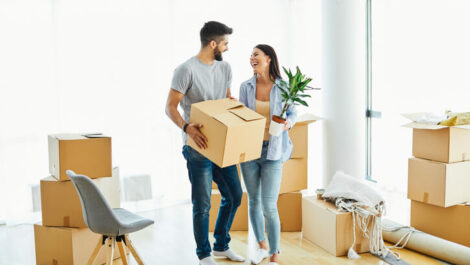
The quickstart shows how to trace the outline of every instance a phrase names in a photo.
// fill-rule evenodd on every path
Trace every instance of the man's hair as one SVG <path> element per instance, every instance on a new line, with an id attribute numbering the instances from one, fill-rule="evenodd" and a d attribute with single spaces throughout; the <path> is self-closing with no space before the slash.
<path id="1" fill-rule="evenodd" d="M 208 45 L 213 39 L 217 43 L 221 42 L 220 41 L 221 37 L 228 34 L 232 34 L 233 30 L 229 27 L 222 23 L 215 21 L 209 21 L 204 24 L 200 31 L 200 36 L 202 48 Z"/>

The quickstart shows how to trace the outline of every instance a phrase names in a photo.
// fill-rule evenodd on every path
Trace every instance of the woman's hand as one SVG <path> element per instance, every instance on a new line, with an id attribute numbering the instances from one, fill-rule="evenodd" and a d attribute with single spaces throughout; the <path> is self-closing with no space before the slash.
<path id="1" fill-rule="evenodd" d="M 283 130 L 284 131 L 289 130 L 291 127 L 289 119 L 288 121 L 287 119 L 284 125 Z"/>

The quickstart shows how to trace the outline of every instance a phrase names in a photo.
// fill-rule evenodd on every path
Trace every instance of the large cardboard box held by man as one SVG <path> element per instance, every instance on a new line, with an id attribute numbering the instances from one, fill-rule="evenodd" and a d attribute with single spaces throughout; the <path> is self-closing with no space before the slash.
<path id="1" fill-rule="evenodd" d="M 280 194 L 278 200 L 277 204 L 281 227 L 281 232 L 302 232 L 302 192 L 292 192 L 288 193 Z"/>
<path id="2" fill-rule="evenodd" d="M 410 158 L 408 169 L 408 198 L 414 200 L 438 206 L 447 207 L 470 201 L 470 161 L 453 163 L 449 164 L 416 158 Z"/>
<path id="3" fill-rule="evenodd" d="M 242 200 L 234 218 L 230 231 L 248 231 L 248 204 L 247 193 L 243 192 Z M 220 205 L 222 197 L 219 190 L 212 190 L 211 201 L 211 208 L 209 214 L 209 231 L 212 232 L 215 230 L 215 226 L 218 215 Z"/>
<path id="4" fill-rule="evenodd" d="M 83 228 L 87 227 L 83 219 L 82 206 L 77 192 L 72 182 L 70 181 L 59 181 L 52 177 L 42 179 L 40 182 L 41 198 L 42 224 L 46 226 L 69 227 Z M 120 208 L 120 189 L 119 168 L 113 168 L 113 176 L 110 178 L 105 178 L 93 179 L 93 181 L 98 187 L 112 208 Z"/>
<path id="5" fill-rule="evenodd" d="M 334 204 L 322 200 L 318 200 L 316 196 L 309 196 L 302 199 L 302 217 L 303 237 L 321 247 L 334 256 L 342 256 L 346 255 L 353 242 L 353 218 L 351 213 L 338 211 Z M 356 226 L 356 243 L 353 249 L 358 253 L 369 252 L 369 239 L 364 237 Z M 369 231 L 372 229 L 369 226 Z"/>
<path id="6" fill-rule="evenodd" d="M 259 158 L 261 154 L 262 144 L 266 120 L 263 116 L 246 107 L 240 102 L 229 99 L 221 99 L 219 100 L 210 100 L 193 104 L 191 105 L 190 123 L 198 123 L 203 125 L 201 132 L 205 135 L 208 140 L 206 149 L 202 149 L 198 147 L 191 137 L 187 137 L 187 144 L 206 157 L 220 167 L 225 167 Z"/>
<path id="7" fill-rule="evenodd" d="M 303 190 L 308 188 L 307 184 L 308 171 L 307 158 L 294 158 L 287 161 L 283 163 L 283 168 L 281 184 L 280 190 L 280 194 L 292 192 Z"/>
<path id="8" fill-rule="evenodd" d="M 79 174 L 83 174 L 92 178 L 107 177 L 111 177 L 112 166 L 111 143 L 111 137 L 102 136 L 101 134 L 56 134 L 48 136 L 49 160 L 49 173 L 60 181 L 70 180 L 66 174 L 66 170 L 72 170 Z"/>
<path id="9" fill-rule="evenodd" d="M 36 265 L 86 265 L 88 260 L 97 244 L 100 237 L 100 235 L 92 232 L 87 228 L 80 228 L 49 227 L 37 224 L 36 224 L 34 226 L 34 232 L 36 256 Z M 102 250 L 97 257 L 94 264 L 105 264 L 106 255 L 106 251 Z M 116 259 L 120 257 L 120 253 L 116 247 L 115 249 L 113 258 Z"/>
<path id="10" fill-rule="evenodd" d="M 470 247 L 470 227 L 469 223 L 470 217 L 470 205 L 462 204 L 445 208 L 411 200 L 411 220 L 410 222 L 411 226 L 421 231 L 465 246 Z"/>

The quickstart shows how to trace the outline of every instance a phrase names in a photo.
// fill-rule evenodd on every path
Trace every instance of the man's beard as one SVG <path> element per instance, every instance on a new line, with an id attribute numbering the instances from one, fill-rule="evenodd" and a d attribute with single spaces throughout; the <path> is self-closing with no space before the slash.
<path id="1" fill-rule="evenodd" d="M 222 52 L 218 51 L 220 50 L 215 49 L 214 52 L 214 56 L 215 60 L 219 61 L 223 61 Z"/>

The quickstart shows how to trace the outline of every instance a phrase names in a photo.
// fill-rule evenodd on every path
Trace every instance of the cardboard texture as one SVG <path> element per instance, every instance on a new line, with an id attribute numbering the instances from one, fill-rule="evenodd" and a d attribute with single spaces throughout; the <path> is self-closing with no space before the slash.
<path id="1" fill-rule="evenodd" d="M 49 173 L 60 181 L 70 180 L 66 174 L 66 170 L 72 170 L 78 174 L 83 174 L 91 178 L 110 177 L 112 173 L 111 137 L 104 137 L 98 138 L 97 134 L 85 136 L 80 134 L 56 134 L 48 136 L 49 162 Z"/>
<path id="2" fill-rule="evenodd" d="M 193 148 L 220 167 L 224 167 L 248 161 L 259 158 L 261 154 L 262 144 L 266 120 L 263 116 L 246 107 L 241 103 L 237 101 L 229 99 L 221 99 L 219 100 L 212 100 L 196 103 L 191 106 L 190 123 L 198 123 L 203 125 L 201 131 L 206 137 L 208 141 L 206 149 L 200 149 L 192 139 L 191 137 L 187 137 L 187 144 Z"/>
<path id="3" fill-rule="evenodd" d="M 470 201 L 470 161 L 449 164 L 416 158 L 410 158 L 408 169 L 408 198 L 417 201 L 443 207 L 447 207 L 463 203 Z"/>
<path id="4" fill-rule="evenodd" d="M 314 116 L 310 114 L 306 114 L 299 117 L 298 121 L 294 125 L 289 131 L 289 137 L 293 144 L 293 150 L 291 158 L 304 158 L 308 157 L 308 125 L 320 119 L 319 117 Z"/>
<path id="5" fill-rule="evenodd" d="M 302 232 L 302 193 L 298 192 L 293 192 L 289 193 L 280 194 L 278 199 L 278 203 L 277 203 L 279 215 L 281 226 L 281 232 Z"/>
<path id="6" fill-rule="evenodd" d="M 462 245 L 470 247 L 470 228 L 469 224 L 470 216 L 470 205 L 463 205 L 463 204 L 445 208 L 411 200 L 411 226 L 421 231 Z"/>
<path id="7" fill-rule="evenodd" d="M 298 191 L 303 190 L 308 188 L 307 185 L 307 158 L 298 158 L 294 159 L 291 159 L 283 163 L 283 168 L 282 177 L 280 190 L 280 194 Z"/>
<path id="8" fill-rule="evenodd" d="M 82 206 L 77 192 L 72 182 L 70 181 L 59 181 L 52 177 L 41 179 L 40 183 L 41 197 L 42 224 L 46 226 L 68 227 L 85 228 L 87 227 L 83 219 Z M 97 185 L 112 208 L 120 208 L 120 190 L 119 169 L 114 167 L 113 172 L 113 177 L 109 178 L 105 178 L 93 179 L 93 182 Z"/>
<path id="9" fill-rule="evenodd" d="M 319 246 L 334 256 L 342 256 L 346 255 L 353 242 L 353 221 L 351 213 L 343 212 L 338 211 L 334 204 L 322 200 L 318 200 L 316 196 L 311 196 L 302 198 L 302 217 L 303 237 Z M 369 239 L 364 237 L 360 231 L 356 228 L 356 243 L 354 248 L 356 252 L 360 253 L 369 252 Z M 369 227 L 370 232 L 371 227 Z"/>
<path id="10" fill-rule="evenodd" d="M 241 180 L 242 176 L 240 166 L 239 164 L 236 165 L 238 173 L 238 175 L 241 183 L 242 180 L 242 178 Z M 217 185 L 213 180 L 212 185 L 212 189 L 218 189 Z"/>
<path id="11" fill-rule="evenodd" d="M 243 192 L 242 200 L 234 218 L 230 231 L 248 231 L 248 210 L 247 193 Z M 209 231 L 212 232 L 215 230 L 215 225 L 218 215 L 220 205 L 221 201 L 221 196 L 220 191 L 216 190 L 212 190 L 211 201 L 211 208 L 209 214 Z"/>
<path id="12" fill-rule="evenodd" d="M 470 160 L 470 129 L 459 127 L 448 127 L 435 125 L 427 129 L 413 128 L 413 141 L 412 154 L 414 157 L 432 160 L 441 162 L 450 163 L 466 161 Z M 414 126 L 412 124 L 406 127 Z"/>
<path id="13" fill-rule="evenodd" d="M 36 257 L 36 265 L 86 265 L 90 257 L 100 238 L 100 235 L 93 232 L 86 228 L 80 229 L 74 228 L 52 227 L 48 227 L 37 224 L 34 225 L 34 230 Z M 99 254 L 94 264 L 105 264 L 106 255 L 106 251 L 102 250 Z M 114 259 L 120 258 L 120 255 L 116 245 L 114 253 Z"/>

